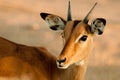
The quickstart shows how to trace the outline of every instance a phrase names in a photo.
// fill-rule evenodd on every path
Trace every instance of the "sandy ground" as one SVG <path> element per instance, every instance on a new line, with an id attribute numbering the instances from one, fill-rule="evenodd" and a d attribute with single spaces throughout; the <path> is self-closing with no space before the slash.
<path id="1" fill-rule="evenodd" d="M 50 30 L 43 20 L 40 18 L 39 13 L 42 12 L 46 12 L 54 14 L 56 14 L 65 18 L 66 20 L 67 8 L 67 0 L 13 0 L 15 1 L 9 0 L 0 0 L 0 36 L 15 42 L 18 43 L 33 46 L 43 46 L 47 48 L 50 52 L 57 56 L 60 52 L 63 46 L 62 37 L 61 39 L 60 33 Z M 119 11 L 120 5 L 120 0 L 71 0 L 72 7 L 72 11 L 73 19 L 82 19 L 95 2 L 99 2 L 95 9 L 92 15 L 91 16 L 91 20 L 97 17 L 103 17 L 107 19 L 107 23 L 105 33 L 101 36 L 96 36 L 94 39 L 94 47 L 92 51 L 90 56 L 88 68 L 86 76 L 86 80 L 119 80 L 120 72 L 120 30 L 120 9 Z"/>

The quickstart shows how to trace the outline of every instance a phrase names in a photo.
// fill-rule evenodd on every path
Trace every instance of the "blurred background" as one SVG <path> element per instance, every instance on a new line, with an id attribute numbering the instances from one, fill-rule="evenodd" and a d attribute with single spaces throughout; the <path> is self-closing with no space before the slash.
<path id="1" fill-rule="evenodd" d="M 67 8 L 68 4 L 67 0 L 0 0 L 0 36 L 17 43 L 32 46 L 41 46 L 46 47 L 49 51 L 50 52 L 56 56 L 58 56 L 63 46 L 63 42 L 60 34 L 61 33 L 50 30 L 49 28 L 39 15 L 41 11 L 42 12 L 45 12 L 55 14 L 65 18 L 66 20 Z M 120 0 L 71 0 L 71 4 L 72 10 L 73 19 L 83 19 L 83 18 L 94 4 L 96 2 L 98 2 L 98 4 L 95 8 L 92 14 L 91 19 L 91 20 L 97 17 L 101 17 L 106 18 L 107 22 L 106 28 L 104 34 L 101 36 L 95 36 L 94 39 L 94 47 L 91 53 L 88 66 L 87 72 L 85 78 L 87 80 L 119 80 L 120 74 L 120 17 Z"/>

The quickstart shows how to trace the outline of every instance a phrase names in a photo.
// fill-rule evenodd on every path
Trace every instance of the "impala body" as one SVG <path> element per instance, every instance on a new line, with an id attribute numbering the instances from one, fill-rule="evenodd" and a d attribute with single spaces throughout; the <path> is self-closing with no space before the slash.
<path id="1" fill-rule="evenodd" d="M 64 34 L 63 38 L 65 39 L 65 45 L 62 50 L 60 55 L 57 57 L 54 56 L 48 52 L 45 48 L 41 47 L 35 47 L 18 44 L 5 39 L 0 37 L 0 80 L 83 80 L 84 78 L 85 72 L 87 67 L 87 63 L 90 51 L 91 51 L 93 42 L 93 36 L 96 34 L 100 35 L 102 34 L 104 30 L 104 26 L 106 25 L 106 20 L 103 18 L 96 18 L 95 21 L 94 19 L 90 25 L 88 23 L 89 19 L 89 15 L 95 6 L 96 4 L 94 6 L 83 20 L 72 20 L 71 14 L 70 11 L 70 0 L 69 2 L 68 17 L 67 21 L 59 16 L 47 13 L 42 13 L 40 14 L 41 16 L 46 22 L 52 30 L 63 30 L 63 34 Z"/>

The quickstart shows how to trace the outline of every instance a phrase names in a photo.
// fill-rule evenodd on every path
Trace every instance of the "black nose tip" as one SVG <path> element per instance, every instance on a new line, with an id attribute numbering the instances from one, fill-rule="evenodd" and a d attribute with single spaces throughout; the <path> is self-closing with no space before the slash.
<path id="1" fill-rule="evenodd" d="M 58 59 L 57 61 L 59 64 L 65 62 L 66 60 L 66 58 L 62 59 Z"/>

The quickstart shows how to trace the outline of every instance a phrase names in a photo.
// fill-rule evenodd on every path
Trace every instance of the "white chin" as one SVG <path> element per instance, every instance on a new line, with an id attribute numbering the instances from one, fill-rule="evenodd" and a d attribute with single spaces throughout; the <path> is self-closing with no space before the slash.
<path id="1" fill-rule="evenodd" d="M 60 69 L 67 69 L 69 67 L 67 66 L 56 66 Z"/>
<path id="2" fill-rule="evenodd" d="M 60 69 L 64 69 L 68 68 L 69 65 L 64 66 L 66 65 L 61 65 L 57 64 L 57 67 Z"/>
<path id="3" fill-rule="evenodd" d="M 69 65 L 64 65 L 63 63 L 59 64 L 57 61 L 57 67 L 60 69 L 65 69 L 69 67 Z"/>

